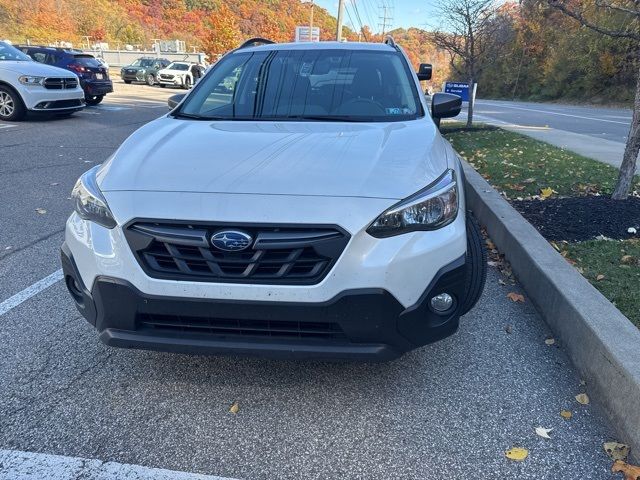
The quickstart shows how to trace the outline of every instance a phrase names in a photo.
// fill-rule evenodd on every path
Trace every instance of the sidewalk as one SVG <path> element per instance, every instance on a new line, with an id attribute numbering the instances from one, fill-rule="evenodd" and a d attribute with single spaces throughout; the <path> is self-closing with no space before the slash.
<path id="1" fill-rule="evenodd" d="M 591 136 L 548 127 L 531 126 L 509 123 L 493 117 L 475 113 L 473 119 L 480 122 L 501 127 L 506 130 L 516 132 L 553 145 L 619 168 L 621 164 L 625 147 L 624 143 L 598 138 Z M 467 115 L 463 108 L 461 114 L 453 120 L 466 123 Z M 640 164 L 637 164 L 636 173 L 640 174 Z"/>

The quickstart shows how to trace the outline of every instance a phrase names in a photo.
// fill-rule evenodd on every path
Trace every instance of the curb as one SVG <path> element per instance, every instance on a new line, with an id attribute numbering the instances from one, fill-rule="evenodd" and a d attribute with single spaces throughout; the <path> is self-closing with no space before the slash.
<path id="1" fill-rule="evenodd" d="M 462 160 L 466 181 L 466 202 L 480 223 L 485 227 L 492 240 L 510 263 L 513 271 L 532 302 L 553 332 L 561 341 L 573 363 L 587 383 L 590 392 L 604 408 L 622 440 L 632 446 L 635 458 L 640 458 L 640 332 L 627 318 L 581 275 L 491 186 L 469 165 Z"/>

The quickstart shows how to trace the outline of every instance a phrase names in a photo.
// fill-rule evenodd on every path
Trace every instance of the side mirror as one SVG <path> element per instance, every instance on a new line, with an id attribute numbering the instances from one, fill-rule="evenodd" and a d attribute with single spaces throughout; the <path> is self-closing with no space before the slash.
<path id="1" fill-rule="evenodd" d="M 462 105 L 462 100 L 460 96 L 454 94 L 444 93 L 435 93 L 432 97 L 432 101 L 431 108 L 432 116 L 439 128 L 440 124 L 440 120 L 443 118 L 448 118 L 457 116 L 460 113 Z"/>
<path id="2" fill-rule="evenodd" d="M 182 100 L 185 96 L 187 94 L 177 94 L 168 98 L 168 105 L 170 109 L 174 109 Z"/>
<path id="3" fill-rule="evenodd" d="M 418 66 L 420 67 L 419 68 L 417 74 L 419 80 L 421 81 L 426 80 L 430 80 L 432 77 L 432 65 L 430 64 L 423 63 Z"/>

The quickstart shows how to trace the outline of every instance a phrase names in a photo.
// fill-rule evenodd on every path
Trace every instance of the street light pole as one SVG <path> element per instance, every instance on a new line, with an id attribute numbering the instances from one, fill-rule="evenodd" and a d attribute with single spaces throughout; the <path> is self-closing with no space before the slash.
<path id="1" fill-rule="evenodd" d="M 338 11 L 337 21 L 337 25 L 336 40 L 340 42 L 342 39 L 343 15 L 344 17 L 344 0 L 339 0 Z"/>

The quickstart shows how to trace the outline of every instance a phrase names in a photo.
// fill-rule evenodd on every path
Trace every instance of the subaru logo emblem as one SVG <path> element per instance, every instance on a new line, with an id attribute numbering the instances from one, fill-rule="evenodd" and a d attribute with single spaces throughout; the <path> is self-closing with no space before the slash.
<path id="1" fill-rule="evenodd" d="M 220 250 L 232 252 L 245 250 L 250 246 L 253 240 L 251 236 L 243 232 L 227 230 L 218 232 L 212 235 L 211 240 L 212 246 Z"/>

